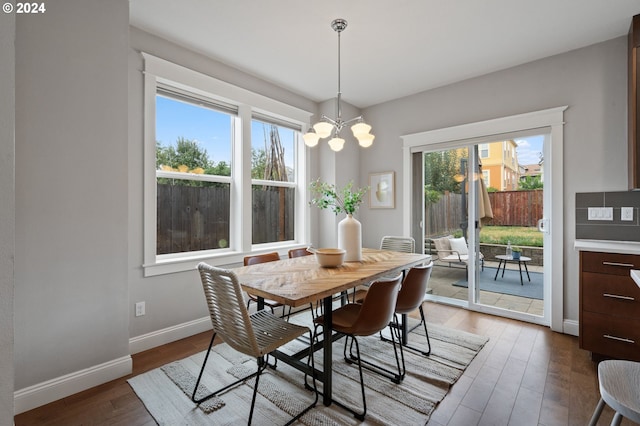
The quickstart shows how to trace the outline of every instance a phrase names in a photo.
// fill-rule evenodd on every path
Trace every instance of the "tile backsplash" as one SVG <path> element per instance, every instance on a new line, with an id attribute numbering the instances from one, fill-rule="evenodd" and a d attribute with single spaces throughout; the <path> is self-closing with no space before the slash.
<path id="1" fill-rule="evenodd" d="M 587 239 L 621 241 L 640 241 L 640 191 L 623 191 L 619 192 L 608 192 L 576 193 L 576 239 Z M 602 208 L 604 207 L 611 208 L 613 213 L 611 220 L 589 220 L 589 208 Z M 623 207 L 631 208 L 632 220 L 622 220 Z M 606 217 L 606 214 L 600 215 L 599 211 L 593 211 L 593 217 Z"/>

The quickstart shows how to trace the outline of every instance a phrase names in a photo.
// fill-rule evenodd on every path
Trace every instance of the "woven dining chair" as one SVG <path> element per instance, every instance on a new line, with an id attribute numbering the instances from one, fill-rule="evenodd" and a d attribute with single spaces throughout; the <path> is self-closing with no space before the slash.
<path id="1" fill-rule="evenodd" d="M 344 359 L 349 363 L 355 362 L 347 354 L 347 348 L 349 344 L 351 353 L 355 344 L 357 356 L 355 357 L 358 365 L 362 397 L 363 410 L 361 413 L 334 398 L 333 402 L 352 413 L 354 417 L 362 421 L 365 419 L 367 409 L 362 365 L 359 346 L 356 336 L 368 336 L 376 334 L 385 328 L 393 317 L 402 275 L 389 280 L 380 280 L 371 284 L 366 299 L 362 304 L 354 303 L 349 303 L 338 308 L 332 312 L 332 330 L 345 336 L 344 352 Z M 313 343 L 319 334 L 317 329 L 324 323 L 324 316 L 318 316 L 314 321 Z M 392 337 L 395 353 L 396 363 L 400 369 L 400 359 L 397 352 L 395 341 L 392 333 Z"/>
<path id="2" fill-rule="evenodd" d="M 260 376 L 267 366 L 266 357 L 275 350 L 289 342 L 308 333 L 312 339 L 311 330 L 307 327 L 290 323 L 266 310 L 261 310 L 250 315 L 243 302 L 242 290 L 237 277 L 233 271 L 221 269 L 201 262 L 198 267 L 213 327 L 213 335 L 207 351 L 191 398 L 194 403 L 198 404 L 233 387 L 246 380 L 255 377 L 255 381 L 248 423 L 251 425 Z M 242 353 L 257 358 L 257 371 L 207 395 L 198 398 L 196 397 L 207 361 L 217 335 L 229 346 Z M 315 400 L 292 418 L 287 425 L 294 422 L 317 404 L 318 394 L 314 375 L 312 375 Z M 309 359 L 312 370 L 314 368 L 313 351 L 309 351 Z"/>
<path id="3" fill-rule="evenodd" d="M 245 266 L 281 260 L 277 252 L 271 252 L 262 254 L 249 256 L 244 256 L 244 266 Z M 288 307 L 288 311 L 286 311 L 286 307 L 281 303 L 268 299 L 264 299 L 264 305 L 269 307 L 272 313 L 275 313 L 275 308 L 282 307 L 282 317 L 289 318 L 291 313 L 291 307 Z M 252 302 L 258 303 L 258 298 L 254 295 L 248 292 L 247 293 L 248 297 L 247 304 L 247 309 L 249 309 L 251 301 Z"/>

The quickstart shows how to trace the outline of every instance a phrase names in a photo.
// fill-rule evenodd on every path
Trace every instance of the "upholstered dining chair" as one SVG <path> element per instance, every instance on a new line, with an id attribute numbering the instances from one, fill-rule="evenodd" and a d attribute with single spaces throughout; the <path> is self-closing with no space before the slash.
<path id="1" fill-rule="evenodd" d="M 201 262 L 198 267 L 213 327 L 213 335 L 194 388 L 191 398 L 194 403 L 198 404 L 233 387 L 247 379 L 255 377 L 253 393 L 248 422 L 251 425 L 260 376 L 267 366 L 265 358 L 272 352 L 287 343 L 308 333 L 312 339 L 311 330 L 307 327 L 290 323 L 266 310 L 261 310 L 250 315 L 243 302 L 242 290 L 237 277 L 233 271 L 221 269 Z M 232 348 L 257 360 L 257 371 L 232 383 L 204 396 L 198 395 L 198 390 L 213 343 L 217 335 Z M 315 399 L 287 423 L 288 426 L 317 404 L 318 396 L 315 378 L 312 374 Z M 309 352 L 309 363 L 314 369 L 313 351 Z"/>
<path id="2" fill-rule="evenodd" d="M 266 253 L 257 255 L 247 256 L 244 257 L 244 266 L 246 266 L 280 260 L 279 254 L 276 252 Z M 272 313 L 275 313 L 275 308 L 282 307 L 282 317 L 289 318 L 291 311 L 291 307 L 288 308 L 288 312 L 286 311 L 286 307 L 282 304 L 273 300 L 265 299 L 264 304 L 269 307 Z M 255 302 L 257 305 L 258 299 L 256 296 L 248 292 L 247 293 L 248 297 L 247 304 L 247 309 L 249 309 L 251 302 Z"/>
<path id="3" fill-rule="evenodd" d="M 349 303 L 332 311 L 332 330 L 345 336 L 344 353 L 344 360 L 350 363 L 357 361 L 360 379 L 362 397 L 363 411 L 359 412 L 339 401 L 334 400 L 333 402 L 354 414 L 354 417 L 362 421 L 365 419 L 367 409 L 361 356 L 358 342 L 355 336 L 369 336 L 378 333 L 388 325 L 393 316 L 402 277 L 400 274 L 391 280 L 380 280 L 371 284 L 366 299 L 362 304 L 354 303 Z M 318 328 L 323 324 L 324 316 L 320 316 L 314 319 L 314 325 L 313 342 L 315 342 L 318 335 Z M 354 360 L 347 356 L 347 348 L 349 344 L 351 353 L 355 344 L 357 355 Z M 400 360 L 396 349 L 396 363 L 400 369 Z M 326 335 L 330 335 L 329 330 L 322 330 Z M 396 345 L 392 335 L 395 351 Z"/>
<path id="4" fill-rule="evenodd" d="M 400 342 L 401 365 L 399 365 L 396 373 L 381 366 L 375 365 L 365 361 L 365 364 L 374 367 L 371 370 L 391 379 L 395 383 L 400 383 L 404 378 L 406 374 L 406 370 L 403 347 L 409 348 L 426 356 L 430 355 L 431 349 L 429 336 L 423 308 L 424 297 L 427 289 L 433 266 L 433 262 L 428 263 L 430 264 L 417 266 L 410 269 L 403 281 L 397 298 L 393 320 L 388 325 L 391 333 L 392 341 L 397 337 Z M 409 332 L 421 325 L 423 326 L 426 338 L 427 350 L 415 347 L 409 345 L 408 338 Z M 406 321 L 408 314 L 412 313 L 416 310 L 419 310 L 420 316 L 420 322 L 410 330 L 405 327 L 404 332 L 401 332 L 402 325 L 398 320 L 398 315 L 402 315 L 402 324 Z M 380 333 L 381 340 L 389 340 Z M 357 301 L 362 304 L 368 295 L 364 298 Z M 350 356 L 354 360 L 356 356 L 351 353 Z"/>

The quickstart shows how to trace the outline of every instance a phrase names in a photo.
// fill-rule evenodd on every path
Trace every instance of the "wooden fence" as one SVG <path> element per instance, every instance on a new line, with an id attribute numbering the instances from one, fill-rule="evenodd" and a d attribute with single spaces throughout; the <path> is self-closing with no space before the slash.
<path id="1" fill-rule="evenodd" d="M 520 191 L 489 192 L 489 196 L 493 213 L 493 219 L 489 220 L 485 225 L 508 226 L 536 226 L 538 220 L 542 218 L 543 196 L 542 190 L 526 190 Z M 437 203 L 427 205 L 425 209 L 425 236 L 439 236 L 451 233 L 461 228 L 461 224 L 466 220 L 466 214 L 463 216 L 462 198 L 461 194 L 453 193 L 445 193 Z"/>
<path id="2" fill-rule="evenodd" d="M 157 184 L 157 254 L 162 254 L 222 248 L 229 246 L 230 200 L 230 192 L 228 186 L 199 187 L 163 184 Z M 295 192 L 293 188 L 264 187 L 254 187 L 252 194 L 253 217 L 252 240 L 254 244 L 277 241 L 290 240 L 294 238 L 294 201 Z"/>

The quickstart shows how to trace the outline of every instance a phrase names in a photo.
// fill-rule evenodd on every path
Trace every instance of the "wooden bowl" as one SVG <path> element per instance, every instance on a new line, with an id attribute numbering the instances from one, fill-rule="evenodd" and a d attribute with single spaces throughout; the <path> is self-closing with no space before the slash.
<path id="1" fill-rule="evenodd" d="M 329 268 L 333 268 L 341 266 L 343 264 L 346 252 L 344 249 L 334 248 L 321 248 L 317 249 L 307 249 L 314 253 L 317 261 L 320 266 Z"/>

